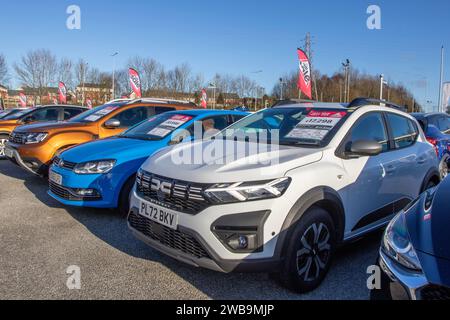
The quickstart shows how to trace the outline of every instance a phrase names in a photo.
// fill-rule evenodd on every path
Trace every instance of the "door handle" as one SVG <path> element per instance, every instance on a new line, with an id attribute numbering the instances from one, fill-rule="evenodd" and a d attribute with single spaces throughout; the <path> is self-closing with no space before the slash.
<path id="1" fill-rule="evenodd" d="M 392 175 L 396 170 L 396 167 L 392 165 L 390 165 L 386 167 L 386 172 L 388 175 Z"/>
<path id="2" fill-rule="evenodd" d="M 419 158 L 417 161 L 418 164 L 424 164 L 426 161 L 426 159 L 424 158 Z"/>

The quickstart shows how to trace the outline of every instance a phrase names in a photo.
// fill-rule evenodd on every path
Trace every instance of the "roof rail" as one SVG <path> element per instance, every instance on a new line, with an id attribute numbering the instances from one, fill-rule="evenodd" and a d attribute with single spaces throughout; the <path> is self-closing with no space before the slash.
<path id="1" fill-rule="evenodd" d="M 380 105 L 378 106 L 393 108 L 402 111 L 406 112 L 407 108 L 404 106 L 400 106 L 391 102 L 384 100 L 369 98 L 361 97 L 353 100 L 348 106 L 349 109 L 353 108 L 353 109 L 371 105 Z"/>
<path id="2" fill-rule="evenodd" d="M 130 104 L 143 102 L 146 103 L 157 103 L 162 104 L 160 103 L 173 104 L 180 104 L 192 106 L 198 106 L 194 103 L 189 101 L 177 100 L 173 99 L 153 98 L 136 98 L 138 99 L 131 100 L 127 103 Z"/>
<path id="3" fill-rule="evenodd" d="M 271 108 L 279 106 L 294 104 L 307 103 L 316 103 L 319 101 L 304 99 L 286 99 L 284 100 L 280 100 L 274 103 L 271 107 Z"/>
<path id="4" fill-rule="evenodd" d="M 119 99 L 114 99 L 110 101 L 109 101 L 105 104 L 108 104 L 120 102 L 124 102 L 131 101 L 131 99 L 125 98 L 117 98 Z"/>

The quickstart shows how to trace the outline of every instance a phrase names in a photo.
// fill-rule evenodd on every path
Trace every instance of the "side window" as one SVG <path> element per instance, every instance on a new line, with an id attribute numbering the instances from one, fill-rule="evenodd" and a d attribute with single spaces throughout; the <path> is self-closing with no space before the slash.
<path id="1" fill-rule="evenodd" d="M 228 121 L 228 117 L 227 115 L 223 115 L 221 116 L 216 116 L 210 117 L 200 120 L 200 121 L 202 125 L 202 137 L 206 133 L 208 134 L 205 136 L 212 136 L 222 130 L 229 126 Z M 191 125 L 188 129 L 192 136 L 194 136 L 195 125 Z"/>
<path id="2" fill-rule="evenodd" d="M 408 147 L 414 144 L 418 135 L 418 130 L 413 122 L 406 118 L 402 116 L 390 113 L 389 112 L 387 116 L 391 128 L 396 149 Z"/>
<path id="3" fill-rule="evenodd" d="M 64 110 L 64 120 L 67 120 L 83 112 L 83 110 L 82 109 L 66 108 Z"/>
<path id="4" fill-rule="evenodd" d="M 121 124 L 121 128 L 127 128 L 133 126 L 138 123 L 142 122 L 143 120 L 147 119 L 147 107 L 135 107 L 137 108 L 133 108 L 125 110 L 121 112 L 112 118 L 119 120 Z"/>
<path id="5" fill-rule="evenodd" d="M 59 109 L 57 108 L 44 108 L 46 109 L 41 109 L 34 112 L 28 117 L 26 118 L 30 118 L 30 121 L 42 122 L 45 121 L 58 121 L 59 117 Z"/>
<path id="6" fill-rule="evenodd" d="M 231 118 L 231 122 L 233 123 L 238 121 L 245 117 L 245 115 L 232 115 Z"/>
<path id="7" fill-rule="evenodd" d="M 445 116 L 443 116 L 439 118 L 438 123 L 438 127 L 440 131 L 444 133 L 448 133 L 450 130 L 450 118 Z"/>
<path id="8" fill-rule="evenodd" d="M 347 142 L 353 141 L 364 140 L 375 141 L 379 142 L 382 146 L 384 152 L 389 149 L 387 132 L 384 123 L 382 115 L 379 113 L 370 113 L 369 115 L 363 116 L 351 130 L 350 136 Z"/>

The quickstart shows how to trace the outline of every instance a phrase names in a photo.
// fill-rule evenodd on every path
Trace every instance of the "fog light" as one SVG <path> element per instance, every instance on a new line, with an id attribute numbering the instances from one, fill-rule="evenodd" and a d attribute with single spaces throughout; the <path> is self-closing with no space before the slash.
<path id="1" fill-rule="evenodd" d="M 241 250 L 253 250 L 257 248 L 257 236 L 255 235 L 243 235 L 235 234 L 227 240 L 227 242 L 228 246 L 234 250 L 238 251 Z"/>
<path id="2" fill-rule="evenodd" d="M 75 189 L 76 194 L 83 197 L 91 197 L 98 196 L 98 194 L 96 190 L 94 189 Z"/>

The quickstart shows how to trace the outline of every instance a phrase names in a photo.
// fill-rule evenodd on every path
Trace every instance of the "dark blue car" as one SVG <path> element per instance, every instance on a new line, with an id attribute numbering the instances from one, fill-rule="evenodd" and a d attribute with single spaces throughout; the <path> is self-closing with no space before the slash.
<path id="1" fill-rule="evenodd" d="M 450 115 L 443 113 L 416 113 L 412 114 L 418 121 L 422 127 L 429 142 L 434 145 L 437 154 L 440 161 L 440 167 L 439 167 L 442 180 L 447 176 L 449 168 L 450 162 Z"/>
<path id="2" fill-rule="evenodd" d="M 385 233 L 380 252 L 379 265 L 382 271 L 381 290 L 372 290 L 372 298 L 376 300 L 383 299 L 403 300 L 407 299 L 420 300 L 450 300 L 450 184 L 450 176 L 437 187 L 430 189 L 407 207 L 392 220 Z"/>

